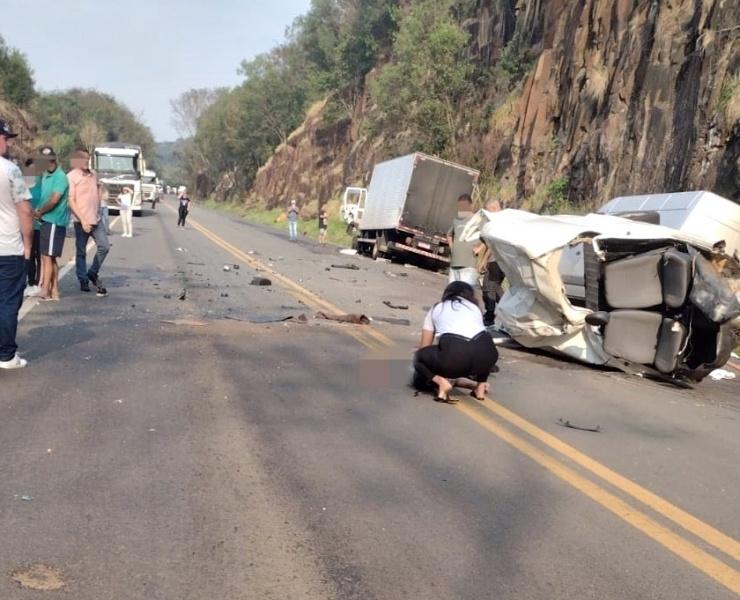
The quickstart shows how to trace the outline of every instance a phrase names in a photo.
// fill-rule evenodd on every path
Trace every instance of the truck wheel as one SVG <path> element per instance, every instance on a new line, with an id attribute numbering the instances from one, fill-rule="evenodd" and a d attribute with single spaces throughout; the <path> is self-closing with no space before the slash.
<path id="1" fill-rule="evenodd" d="M 376 236 L 376 241 L 372 249 L 372 257 L 374 260 L 381 257 L 385 256 L 387 249 L 387 242 L 385 234 L 381 233 Z"/>

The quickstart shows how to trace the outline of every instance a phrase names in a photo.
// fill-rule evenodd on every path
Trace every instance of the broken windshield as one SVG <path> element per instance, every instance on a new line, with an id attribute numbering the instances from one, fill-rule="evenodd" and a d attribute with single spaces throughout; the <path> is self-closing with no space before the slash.
<path id="1" fill-rule="evenodd" d="M 137 157 L 133 156 L 127 156 L 100 154 L 96 154 L 97 170 L 100 171 L 112 173 L 137 173 L 136 165 Z"/>

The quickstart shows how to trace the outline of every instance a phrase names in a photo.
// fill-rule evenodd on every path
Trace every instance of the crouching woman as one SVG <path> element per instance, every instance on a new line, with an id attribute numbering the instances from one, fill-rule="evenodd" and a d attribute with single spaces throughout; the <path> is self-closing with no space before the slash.
<path id="1" fill-rule="evenodd" d="M 415 372 L 414 383 L 418 389 L 432 389 L 437 386 L 436 401 L 450 402 L 449 394 L 453 386 L 449 379 L 468 378 L 476 382 L 472 395 L 482 401 L 489 389 L 487 381 L 498 359 L 498 352 L 483 323 L 483 316 L 476 301 L 473 288 L 465 282 L 457 281 L 447 286 L 440 301 L 429 310 L 423 324 L 420 347 L 415 354 L 414 361 Z M 438 338 L 438 344 L 434 345 L 434 337 Z"/>

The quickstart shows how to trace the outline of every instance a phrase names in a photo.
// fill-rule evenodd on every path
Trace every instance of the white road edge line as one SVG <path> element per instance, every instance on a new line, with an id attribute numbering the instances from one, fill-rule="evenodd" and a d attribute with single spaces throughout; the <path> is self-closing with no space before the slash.
<path id="1" fill-rule="evenodd" d="M 20 310 L 18 318 L 19 322 L 36 306 L 40 303 L 38 297 L 26 297 Z M 71 258 L 59 271 L 59 277 L 60 281 L 75 267 L 75 258 Z M 90 239 L 86 247 L 86 252 L 89 254 L 94 245 L 94 241 Z M 109 223 L 109 229 L 112 230 L 114 225 L 120 220 L 120 216 L 118 216 Z"/>

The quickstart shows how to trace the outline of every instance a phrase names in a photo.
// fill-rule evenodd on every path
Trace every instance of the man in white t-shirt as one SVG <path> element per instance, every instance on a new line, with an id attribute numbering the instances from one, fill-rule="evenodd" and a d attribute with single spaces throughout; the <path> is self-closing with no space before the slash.
<path id="1" fill-rule="evenodd" d="M 19 167 L 7 159 L 10 140 L 16 136 L 5 121 L 0 118 L 0 369 L 15 369 L 25 367 L 28 362 L 18 356 L 16 340 L 18 316 L 22 303 L 26 280 L 26 261 L 31 254 L 33 231 L 33 220 L 30 194 Z"/>

